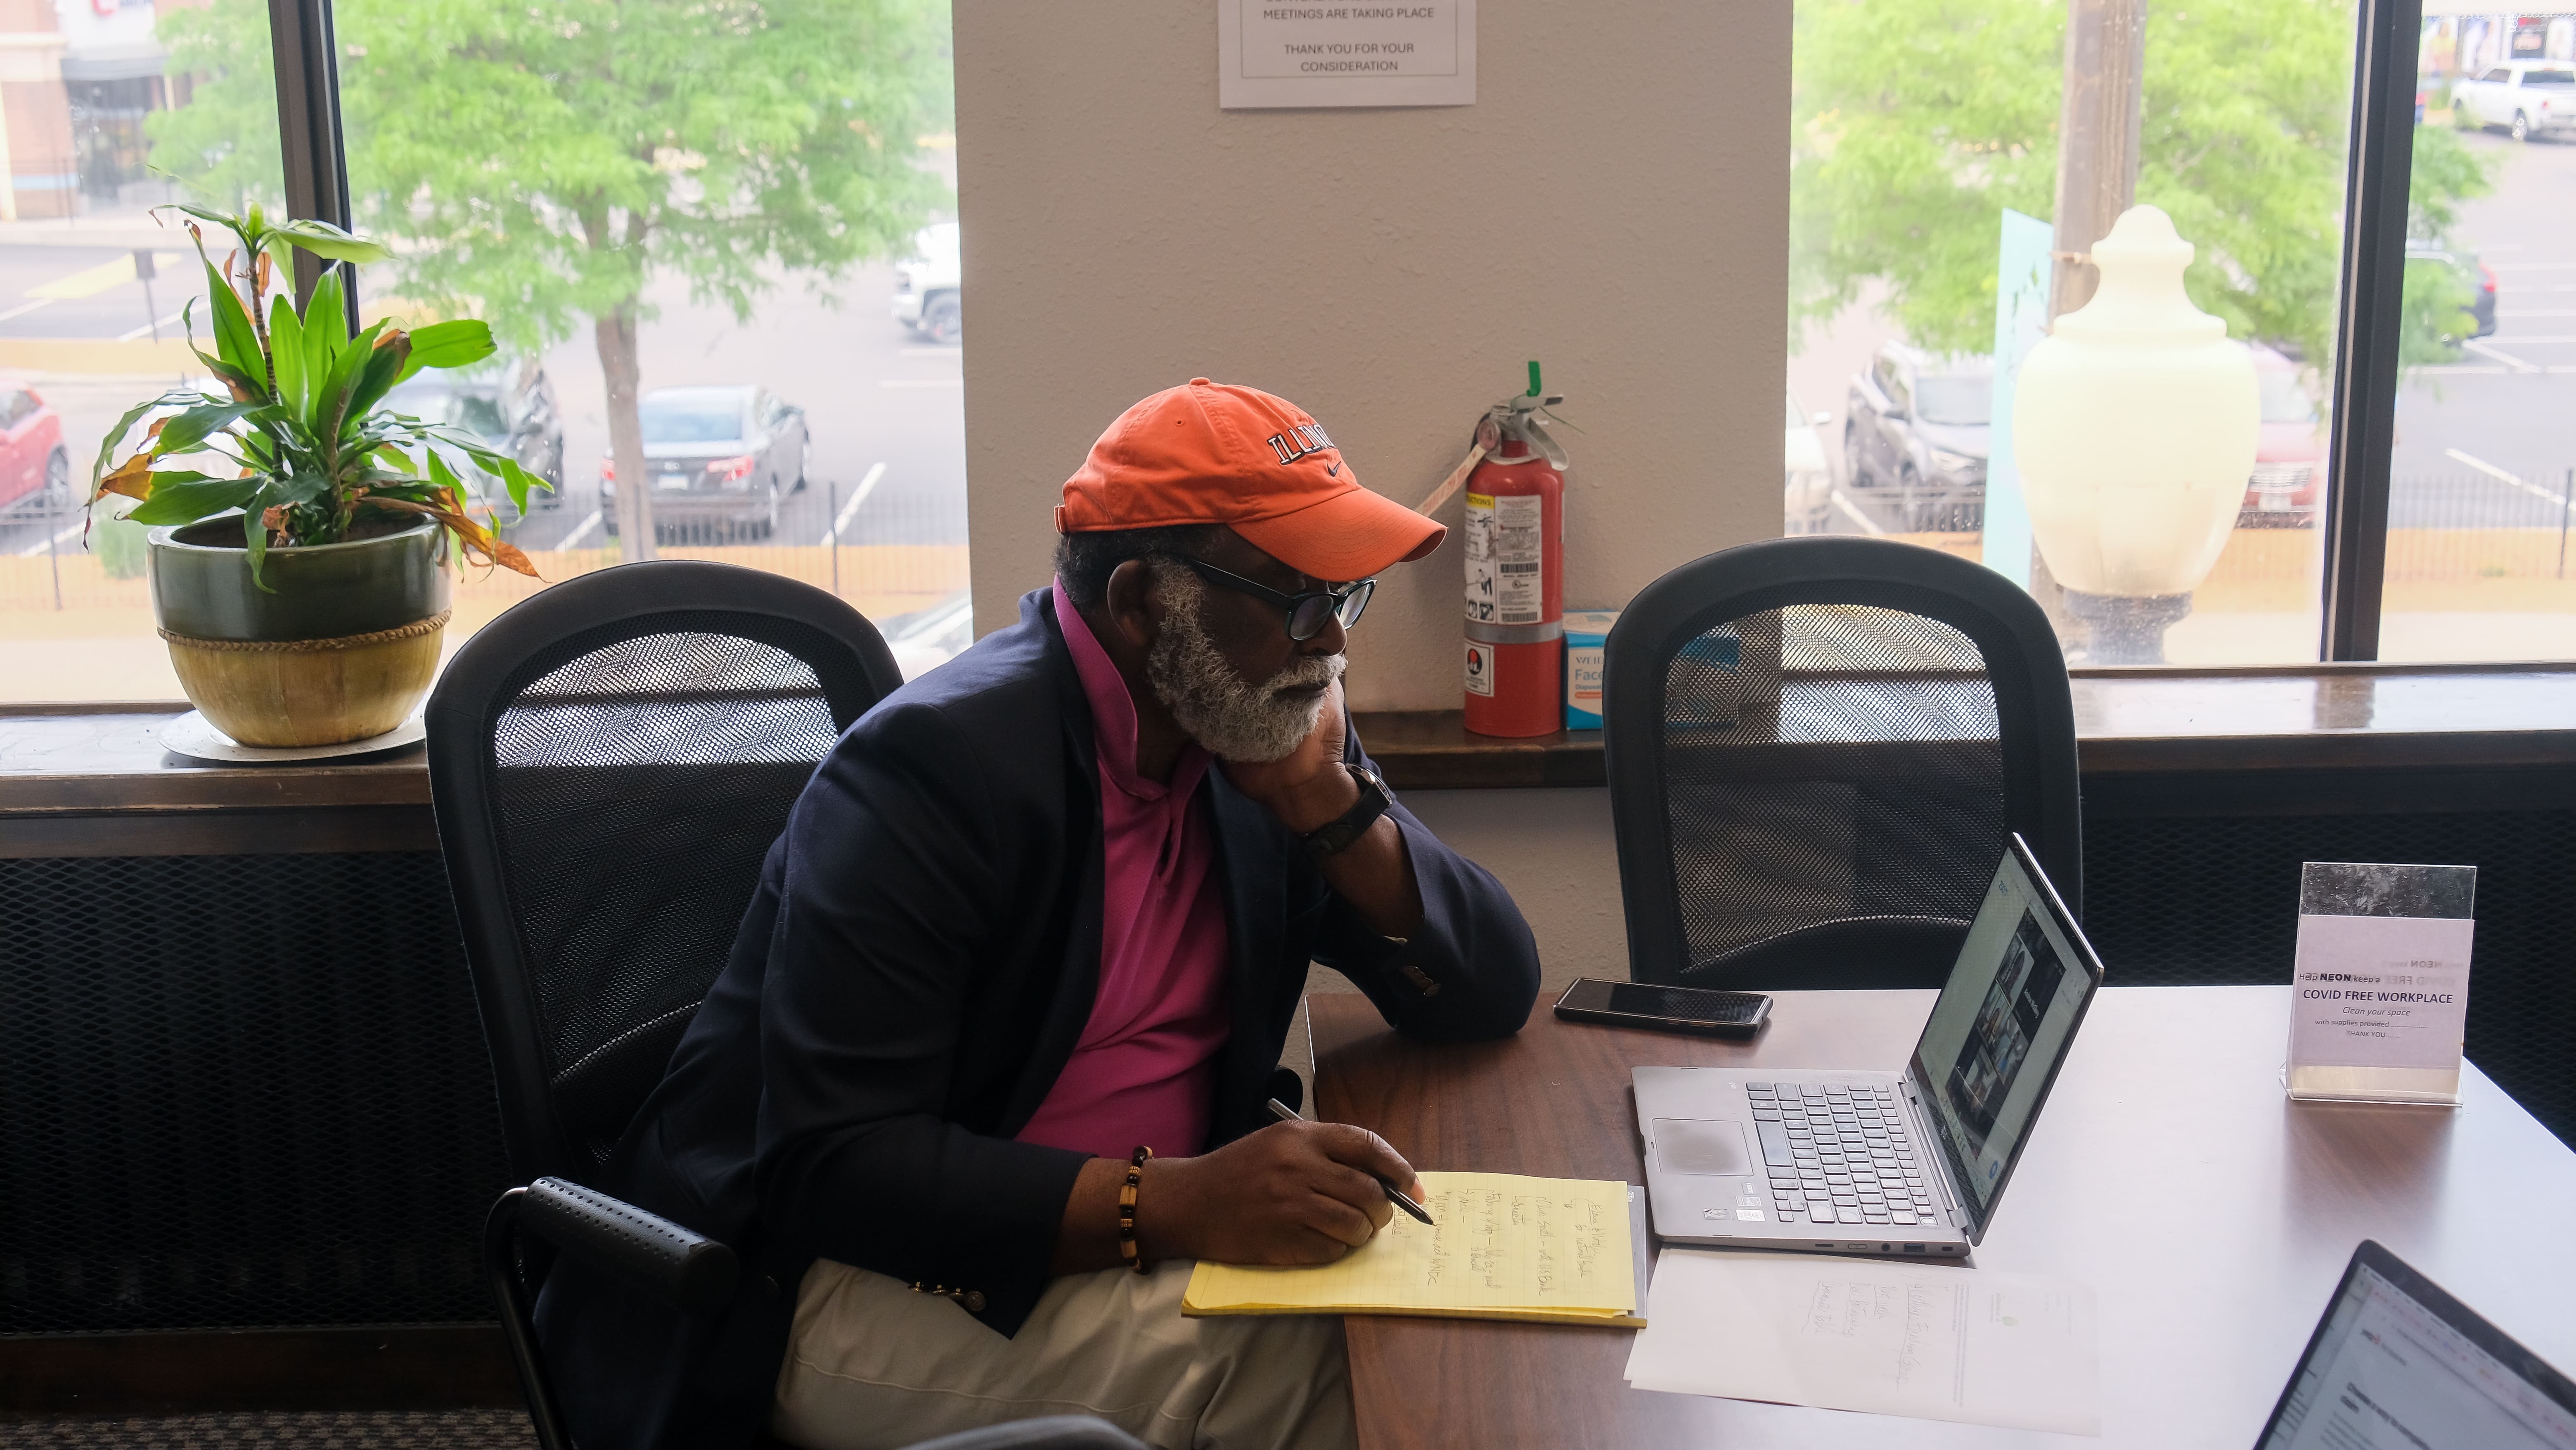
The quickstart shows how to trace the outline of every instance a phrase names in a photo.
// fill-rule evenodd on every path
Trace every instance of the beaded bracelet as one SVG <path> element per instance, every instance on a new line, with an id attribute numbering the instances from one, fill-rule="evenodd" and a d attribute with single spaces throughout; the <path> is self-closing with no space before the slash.
<path id="1" fill-rule="evenodd" d="M 1122 1259 L 1140 1274 L 1150 1273 L 1153 1265 L 1140 1257 L 1135 1238 L 1135 1213 L 1143 1167 L 1153 1156 L 1153 1149 L 1140 1145 L 1133 1150 L 1118 1199 L 1118 1226 L 1119 1248 Z"/>

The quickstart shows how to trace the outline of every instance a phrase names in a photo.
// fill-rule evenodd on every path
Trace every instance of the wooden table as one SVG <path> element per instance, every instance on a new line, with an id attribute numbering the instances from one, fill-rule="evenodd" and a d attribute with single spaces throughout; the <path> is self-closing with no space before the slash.
<path id="1" fill-rule="evenodd" d="M 2576 1373 L 2576 1158 L 2473 1067 L 2465 1072 L 2460 1110 L 2288 1103 L 2279 1082 L 2289 1007 L 2287 987 L 2105 989 L 2090 1014 L 1975 1262 L 1981 1267 L 2076 1277 L 2100 1296 L 2104 1446 L 2249 1447 L 2358 1239 L 2375 1237 L 2561 1369 Z M 1935 995 L 1929 992 L 1783 992 L 1762 1038 L 1744 1045 L 1556 1020 L 1543 1003 L 1514 1040 L 1430 1046 L 1396 1038 L 1361 997 L 1310 997 L 1320 1115 L 1375 1128 L 1419 1166 L 1644 1181 L 1629 1089 L 1630 1067 L 1654 1064 L 1898 1068 Z M 1363 1446 L 1747 1447 L 2080 1445 L 2076 1437 L 1633 1390 L 1622 1379 L 1630 1332 L 1556 1326 L 1351 1317 L 1348 1346 Z"/>

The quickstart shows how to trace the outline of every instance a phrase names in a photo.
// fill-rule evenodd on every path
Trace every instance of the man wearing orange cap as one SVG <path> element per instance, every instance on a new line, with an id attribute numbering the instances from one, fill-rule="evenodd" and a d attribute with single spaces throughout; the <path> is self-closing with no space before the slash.
<path id="1" fill-rule="evenodd" d="M 1312 960 L 1342 971 L 1401 1032 L 1440 1040 L 1505 1036 L 1524 1023 L 1539 984 L 1535 944 L 1506 891 L 1395 803 L 1350 730 L 1341 695 L 1342 652 L 1381 571 L 1432 552 L 1443 528 L 1361 487 L 1322 426 L 1282 398 L 1201 378 L 1145 399 L 1114 422 L 1063 489 L 1055 585 L 1024 597 L 1019 621 L 891 696 L 850 729 L 814 775 L 768 860 L 730 961 L 601 1177 L 601 1186 L 733 1246 L 747 1267 L 736 1301 L 714 1315 L 684 1319 L 566 1260 L 547 1283 L 539 1323 L 575 1439 L 592 1446 L 747 1445 L 759 1428 L 815 1450 L 899 1445 L 982 1424 L 1070 1411 L 1104 1416 L 1158 1447 L 1347 1446 L 1354 1436 L 1338 1319 L 1183 1317 L 1179 1303 L 1193 1262 L 1324 1263 L 1367 1241 L 1392 1213 L 1379 1179 L 1419 1192 L 1411 1166 L 1377 1136 L 1345 1125 L 1270 1122 L 1264 1099 L 1300 1095 L 1278 1060 Z"/>

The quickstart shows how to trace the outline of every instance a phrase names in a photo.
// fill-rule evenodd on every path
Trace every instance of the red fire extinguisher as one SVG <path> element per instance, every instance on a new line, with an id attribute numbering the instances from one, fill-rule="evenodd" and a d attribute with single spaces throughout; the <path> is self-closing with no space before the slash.
<path id="1" fill-rule="evenodd" d="M 1567 455 L 1546 430 L 1555 419 L 1546 411 L 1563 397 L 1542 393 L 1539 364 L 1531 361 L 1528 392 L 1497 403 L 1477 425 L 1477 446 L 1483 457 L 1465 483 L 1465 729 L 1500 738 L 1538 736 L 1562 729 L 1564 556 L 1563 505 Z"/>

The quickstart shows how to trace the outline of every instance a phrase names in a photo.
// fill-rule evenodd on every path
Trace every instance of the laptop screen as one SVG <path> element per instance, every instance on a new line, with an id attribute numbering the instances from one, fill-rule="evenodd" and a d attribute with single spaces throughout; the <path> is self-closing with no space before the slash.
<path id="1" fill-rule="evenodd" d="M 1916 1048 L 1912 1071 L 1968 1211 L 1972 1241 L 1980 1236 L 2102 973 L 2099 964 L 2017 838 L 1998 869 Z"/>
<path id="2" fill-rule="evenodd" d="M 2576 1386 L 2373 1241 L 2359 1248 L 2257 1446 L 2259 1450 L 2576 1450 Z"/>

